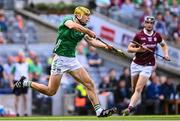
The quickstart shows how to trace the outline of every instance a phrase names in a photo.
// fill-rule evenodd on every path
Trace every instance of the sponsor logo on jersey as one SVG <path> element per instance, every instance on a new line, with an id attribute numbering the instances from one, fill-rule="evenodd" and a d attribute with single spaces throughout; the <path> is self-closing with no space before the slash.
<path id="1" fill-rule="evenodd" d="M 156 36 L 154 39 L 155 43 L 157 40 Z"/>
<path id="2" fill-rule="evenodd" d="M 148 41 L 152 42 L 150 41 L 152 41 L 152 37 L 148 37 Z"/>

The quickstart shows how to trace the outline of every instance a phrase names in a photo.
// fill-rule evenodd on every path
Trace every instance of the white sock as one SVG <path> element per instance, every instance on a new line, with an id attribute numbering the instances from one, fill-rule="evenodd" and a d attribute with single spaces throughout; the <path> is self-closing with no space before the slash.
<path id="1" fill-rule="evenodd" d="M 100 105 L 101 104 L 98 104 L 94 106 L 95 112 L 96 110 L 96 114 L 98 117 L 103 110 Z"/>
<path id="2" fill-rule="evenodd" d="M 32 81 L 27 81 L 27 80 L 23 82 L 23 87 L 31 87 L 31 85 Z"/>
<path id="3" fill-rule="evenodd" d="M 103 110 L 102 108 L 98 108 L 100 109 L 96 110 L 96 115 L 99 116 Z"/>

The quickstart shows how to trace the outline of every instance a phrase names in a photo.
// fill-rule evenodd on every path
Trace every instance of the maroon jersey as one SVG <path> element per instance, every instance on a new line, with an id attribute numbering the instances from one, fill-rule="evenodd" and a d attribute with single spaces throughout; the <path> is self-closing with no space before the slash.
<path id="1" fill-rule="evenodd" d="M 162 38 L 160 34 L 154 31 L 152 35 L 150 36 L 144 33 L 144 30 L 142 30 L 142 31 L 136 34 L 133 40 L 134 41 L 138 42 L 140 44 L 145 44 L 146 47 L 150 49 L 154 52 L 156 50 L 157 44 L 158 42 L 159 44 L 162 40 Z M 148 51 L 144 51 L 146 52 L 138 52 L 136 53 L 134 58 L 133 60 L 136 64 L 150 66 L 154 66 L 155 64 L 155 58 L 153 53 Z"/>

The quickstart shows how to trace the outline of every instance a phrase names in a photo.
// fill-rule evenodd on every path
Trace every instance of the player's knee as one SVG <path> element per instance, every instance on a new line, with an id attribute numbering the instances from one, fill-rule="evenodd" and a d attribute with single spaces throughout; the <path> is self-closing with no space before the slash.
<path id="1" fill-rule="evenodd" d="M 135 91 L 138 93 L 141 93 L 142 92 L 142 88 L 140 87 L 136 87 Z"/>

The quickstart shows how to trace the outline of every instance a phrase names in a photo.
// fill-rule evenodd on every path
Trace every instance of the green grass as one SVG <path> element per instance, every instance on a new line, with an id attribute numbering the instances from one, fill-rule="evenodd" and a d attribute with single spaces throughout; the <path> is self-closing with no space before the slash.
<path id="1" fill-rule="evenodd" d="M 176 120 L 180 121 L 180 115 L 153 115 L 149 116 L 149 115 L 147 116 L 125 116 L 127 117 L 119 116 L 113 116 L 105 118 L 98 118 L 94 116 L 42 116 L 26 117 L 0 117 L 0 120 L 4 120 L 8 121 L 6 120 L 21 121 L 69 121 L 73 120 L 80 121 L 94 121 L 92 120 L 101 121 L 118 121 L 133 120 L 140 121 L 147 120 L 151 121 L 150 120 L 158 121 L 163 120 Z"/>

